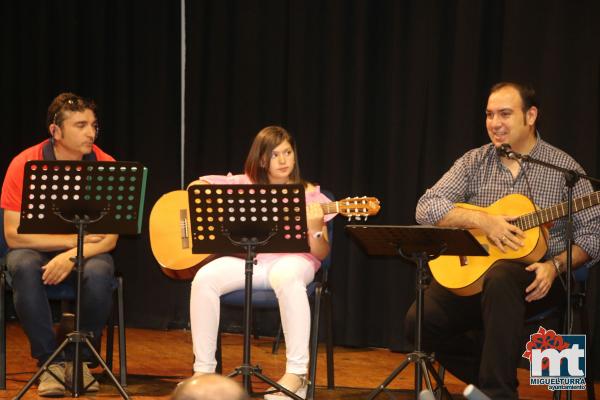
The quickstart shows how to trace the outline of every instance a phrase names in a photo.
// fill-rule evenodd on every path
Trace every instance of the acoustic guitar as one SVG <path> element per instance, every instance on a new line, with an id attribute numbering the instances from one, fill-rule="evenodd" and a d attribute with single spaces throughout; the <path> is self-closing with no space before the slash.
<path id="1" fill-rule="evenodd" d="M 429 262 L 430 269 L 436 281 L 456 294 L 466 296 L 478 293 L 482 290 L 483 278 L 486 272 L 497 262 L 501 260 L 513 260 L 528 263 L 539 261 L 547 251 L 547 245 L 544 232 L 544 224 L 565 216 L 568 211 L 568 201 L 540 210 L 536 210 L 534 204 L 526 197 L 520 194 L 511 194 L 500 199 L 488 207 L 480 207 L 468 204 L 457 203 L 456 207 L 482 211 L 494 215 L 520 215 L 517 219 L 510 222 L 525 232 L 524 246 L 514 250 L 505 246 L 507 250 L 504 254 L 499 248 L 489 241 L 483 231 L 477 229 L 469 230 L 481 245 L 488 251 L 489 256 L 441 256 Z M 573 199 L 573 211 L 577 212 L 595 205 L 600 204 L 600 191 Z"/>
<path id="2" fill-rule="evenodd" d="M 150 215 L 149 225 L 151 249 L 163 272 L 168 276 L 174 279 L 191 279 L 198 269 L 219 256 L 208 254 L 193 254 L 189 220 L 190 216 L 188 206 L 188 193 L 184 189 L 164 194 L 154 205 Z M 354 197 L 328 203 L 320 204 L 325 214 L 338 213 L 350 218 L 357 218 L 366 217 L 377 214 L 380 208 L 379 200 L 373 197 Z"/>

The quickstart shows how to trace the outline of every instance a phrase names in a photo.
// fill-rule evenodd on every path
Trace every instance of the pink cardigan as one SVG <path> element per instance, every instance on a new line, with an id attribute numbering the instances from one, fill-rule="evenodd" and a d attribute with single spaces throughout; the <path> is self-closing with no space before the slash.
<path id="1" fill-rule="evenodd" d="M 244 174 L 234 175 L 230 173 L 227 175 L 209 175 L 198 178 L 211 184 L 252 184 L 253 182 Z M 315 190 L 309 192 L 305 192 L 305 200 L 307 204 L 312 203 L 328 203 L 333 201 L 320 192 L 320 187 L 315 185 Z M 258 253 L 257 258 L 258 262 L 268 263 L 277 257 L 285 255 L 287 253 Z M 320 267 L 321 261 L 309 253 L 298 254 L 311 262 L 316 272 Z M 324 216 L 324 221 L 326 222 L 334 218 L 336 214 L 328 214 Z"/>

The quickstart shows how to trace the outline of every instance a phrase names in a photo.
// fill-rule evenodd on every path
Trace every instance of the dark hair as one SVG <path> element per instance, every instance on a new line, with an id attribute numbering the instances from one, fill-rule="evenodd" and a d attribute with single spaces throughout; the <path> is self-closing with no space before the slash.
<path id="1" fill-rule="evenodd" d="M 293 149 L 295 162 L 294 167 L 290 174 L 290 183 L 299 183 L 306 184 L 301 177 L 298 156 L 295 142 L 291 134 L 282 127 L 278 126 L 267 126 L 260 131 L 256 136 L 249 151 L 245 164 L 245 174 L 250 178 L 252 182 L 259 184 L 269 184 L 268 173 L 272 151 L 283 142 L 287 141 Z"/>
<path id="2" fill-rule="evenodd" d="M 518 91 L 522 101 L 522 110 L 525 114 L 530 108 L 534 106 L 539 109 L 538 104 L 536 93 L 532 86 L 527 84 L 522 84 L 514 82 L 509 82 L 507 81 L 498 83 L 492 86 L 489 93 L 490 95 L 495 92 L 506 87 L 511 87 Z"/>
<path id="3" fill-rule="evenodd" d="M 92 111 L 96 117 L 96 105 L 93 100 L 83 98 L 73 93 L 66 92 L 68 93 L 62 93 L 55 97 L 48 107 L 46 122 L 46 128 L 53 124 L 60 126 L 66 118 L 65 112 L 82 112 L 88 109 Z"/>

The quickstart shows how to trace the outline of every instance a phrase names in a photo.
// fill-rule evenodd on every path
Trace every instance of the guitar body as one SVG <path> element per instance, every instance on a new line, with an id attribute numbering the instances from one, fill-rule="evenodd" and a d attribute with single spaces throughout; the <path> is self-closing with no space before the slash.
<path id="1" fill-rule="evenodd" d="M 470 231 L 477 240 L 488 252 L 490 256 L 441 256 L 429 262 L 430 269 L 436 281 L 456 294 L 465 296 L 479 293 L 482 289 L 484 274 L 500 260 L 511 260 L 532 263 L 541 259 L 547 251 L 547 244 L 542 233 L 543 227 L 537 226 L 525 231 L 524 246 L 516 250 L 509 249 L 504 253 L 493 244 L 489 242 L 486 236 L 482 231 L 475 229 Z M 500 199 L 488 207 L 479 207 L 468 204 L 459 204 L 455 206 L 467 209 L 482 211 L 494 215 L 509 215 L 518 216 L 536 211 L 532 202 L 525 196 L 518 194 L 512 194 Z"/>
<path id="2" fill-rule="evenodd" d="M 188 193 L 184 190 L 178 190 L 163 195 L 152 208 L 149 220 L 149 226 L 151 249 L 163 272 L 168 276 L 174 279 L 192 279 L 198 269 L 216 257 L 208 254 L 193 254 L 189 220 Z"/>

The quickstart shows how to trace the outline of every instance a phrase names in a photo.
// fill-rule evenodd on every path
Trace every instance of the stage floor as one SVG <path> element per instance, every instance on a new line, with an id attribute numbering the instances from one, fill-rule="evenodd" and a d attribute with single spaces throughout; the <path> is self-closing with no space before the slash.
<path id="1" fill-rule="evenodd" d="M 183 330 L 164 331 L 128 328 L 127 333 L 127 350 L 128 384 L 125 391 L 136 398 L 168 398 L 177 382 L 191 375 L 192 356 L 191 333 Z M 317 399 L 363 399 L 391 373 L 405 359 L 403 354 L 393 353 L 386 349 L 335 347 L 335 390 L 326 390 L 326 374 L 325 351 L 323 346 L 319 351 L 317 385 Z M 0 398 L 13 398 L 36 370 L 35 363 L 30 357 L 28 343 L 18 323 L 10 322 L 7 326 L 7 391 L 0 391 Z M 283 344 L 278 355 L 271 354 L 272 338 L 252 339 L 252 362 L 262 367 L 264 374 L 276 380 L 283 373 L 285 364 L 285 349 Z M 242 335 L 226 333 L 223 337 L 223 357 L 224 371 L 229 372 L 242 362 Z M 382 393 L 379 398 L 411 399 L 415 397 L 410 390 L 414 382 L 413 369 L 409 367 L 390 384 L 391 398 Z M 520 399 L 550 399 L 552 394 L 543 386 L 533 387 L 528 384 L 529 370 L 520 369 L 518 373 L 520 384 Z M 97 394 L 81 396 L 80 398 L 119 398 L 119 392 L 106 380 Z M 452 394 L 461 393 L 465 385 L 447 373 L 446 384 Z M 23 398 L 37 398 L 35 385 Z M 573 399 L 586 399 L 585 392 L 574 392 Z M 255 386 L 256 390 L 266 389 L 266 385 L 259 382 Z M 600 390 L 600 384 L 595 384 L 596 391 Z M 118 367 L 118 358 L 114 362 Z M 463 398 L 457 394 L 456 399 Z"/>

